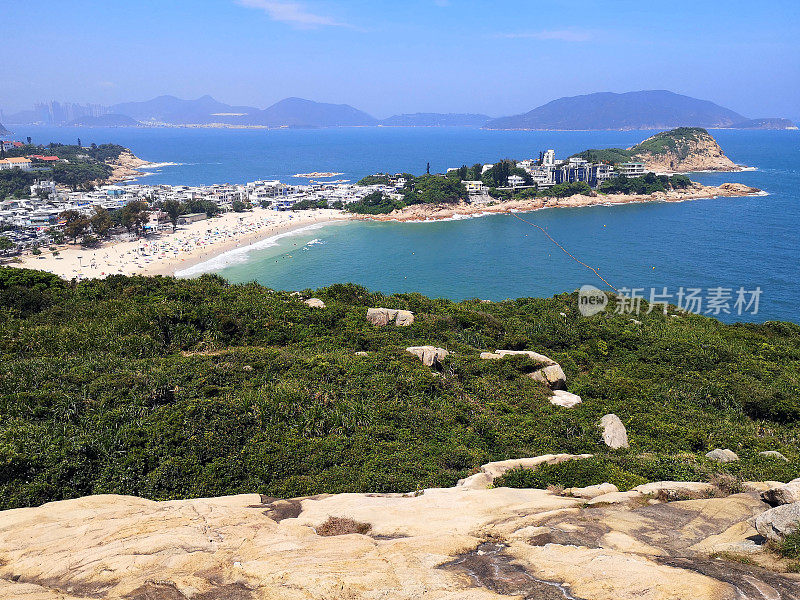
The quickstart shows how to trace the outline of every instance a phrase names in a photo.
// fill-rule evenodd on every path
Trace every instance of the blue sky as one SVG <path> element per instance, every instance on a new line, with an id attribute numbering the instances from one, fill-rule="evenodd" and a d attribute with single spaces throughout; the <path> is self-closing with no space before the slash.
<path id="1" fill-rule="evenodd" d="M 265 107 L 288 95 L 353 105 L 381 118 L 399 112 L 482 112 L 495 116 L 524 112 L 557 97 L 600 91 L 666 89 L 714 101 L 750 117 L 785 116 L 800 120 L 800 1 L 776 0 L 760 3 L 737 1 L 583 0 L 551 1 L 407 0 L 388 2 L 361 0 L 138 0 L 132 3 L 115 0 L 0 0 L 3 45 L 0 51 L 0 108 L 7 112 L 29 107 L 35 101 L 50 99 L 108 104 L 168 94 L 189 98 L 209 94 L 224 102 Z"/>

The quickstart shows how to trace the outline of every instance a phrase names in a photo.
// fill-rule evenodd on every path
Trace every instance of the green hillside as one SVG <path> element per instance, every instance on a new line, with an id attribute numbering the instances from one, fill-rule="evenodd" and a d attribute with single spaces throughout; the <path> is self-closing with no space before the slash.
<path id="1" fill-rule="evenodd" d="M 576 294 L 498 302 L 433 300 L 414 293 L 384 296 L 353 285 L 337 285 L 314 292 L 328 307 L 314 310 L 288 292 L 276 292 L 255 284 L 231 285 L 215 275 L 189 280 L 116 276 L 75 284 L 36 271 L 0 270 L 0 509 L 98 493 L 122 493 L 161 499 L 252 492 L 284 497 L 351 491 L 390 492 L 451 485 L 487 461 L 553 452 L 595 452 L 610 459 L 592 466 L 602 479 L 604 465 L 657 463 L 658 469 L 625 467 L 640 480 L 708 476 L 723 469 L 742 479 L 787 479 L 800 475 L 800 326 L 788 323 L 726 325 L 702 316 L 640 315 L 638 325 L 627 315 L 578 316 Z M 499 349 L 533 349 L 557 360 L 567 373 L 569 390 L 583 397 L 583 403 L 571 410 L 550 405 L 546 389 L 525 375 L 535 367 L 528 359 L 480 360 L 480 351 Z M 603 446 L 596 423 L 602 415 L 616 412 L 627 426 L 632 448 L 613 452 Z M 376 328 L 365 320 L 367 307 L 409 308 L 417 315 L 413 326 Z M 425 343 L 446 348 L 453 353 L 438 370 L 426 367 L 404 348 Z M 743 460 L 723 467 L 704 459 L 705 451 L 719 447 L 733 449 Z M 790 462 L 758 457 L 761 450 L 779 450 Z"/>
<path id="2" fill-rule="evenodd" d="M 659 133 L 628 149 L 615 148 L 591 149 L 572 155 L 594 162 L 603 162 L 614 164 L 640 158 L 644 155 L 653 155 L 674 154 L 681 160 L 686 158 L 694 149 L 698 142 L 716 143 L 707 130 L 697 127 L 682 127 Z"/>

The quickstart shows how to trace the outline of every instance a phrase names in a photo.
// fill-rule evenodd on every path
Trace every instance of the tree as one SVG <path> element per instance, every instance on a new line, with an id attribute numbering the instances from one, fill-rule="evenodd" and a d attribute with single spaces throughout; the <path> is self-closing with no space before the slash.
<path id="1" fill-rule="evenodd" d="M 425 175 L 415 179 L 413 189 L 404 190 L 404 199 L 406 204 L 427 204 L 450 203 L 457 203 L 468 198 L 465 186 L 461 182 L 454 179 L 435 175 Z"/>
<path id="2" fill-rule="evenodd" d="M 179 201 L 173 200 L 168 200 L 162 205 L 162 210 L 168 215 L 173 228 L 173 233 L 176 229 L 177 225 L 177 221 L 182 212 L 183 207 Z"/>
<path id="3" fill-rule="evenodd" d="M 426 170 L 426 174 L 430 174 L 430 162 L 428 162 L 427 165 Z"/>
<path id="4" fill-rule="evenodd" d="M 214 216 L 220 212 L 220 208 L 215 201 L 207 199 L 196 199 L 186 202 L 186 208 L 189 213 L 206 213 L 207 217 L 210 218 Z"/>
<path id="5" fill-rule="evenodd" d="M 149 215 L 148 213 L 149 207 L 146 202 L 140 201 L 133 201 L 125 205 L 120 211 L 120 222 L 127 229 L 129 233 L 134 232 L 138 235 L 142 231 L 144 226 L 149 221 Z"/>
<path id="6" fill-rule="evenodd" d="M 68 210 L 61 213 L 58 217 L 65 222 L 63 230 L 65 235 L 73 240 L 73 243 L 77 243 L 77 238 L 85 233 L 90 225 L 90 222 L 88 218 L 77 210 Z"/>
<path id="7" fill-rule="evenodd" d="M 237 213 L 244 212 L 246 209 L 246 204 L 239 200 L 237 200 L 232 203 L 232 210 L 235 212 L 239 212 Z"/>
<path id="8" fill-rule="evenodd" d="M 78 147 L 82 147 L 81 139 L 79 137 L 77 141 L 78 143 Z"/>
<path id="9" fill-rule="evenodd" d="M 7 236 L 2 236 L 0 239 L 0 251 L 4 254 L 16 246 Z"/>
<path id="10" fill-rule="evenodd" d="M 90 222 L 93 233 L 97 236 L 103 238 L 108 236 L 109 232 L 113 225 L 113 222 L 108 211 L 104 208 L 96 205 L 95 210 L 95 214 L 91 217 Z"/>
<path id="11" fill-rule="evenodd" d="M 60 244 L 64 242 L 65 236 L 63 232 L 55 227 L 51 227 L 47 232 L 51 240 L 55 244 Z"/>
<path id="12" fill-rule="evenodd" d="M 481 163 L 477 163 L 472 166 L 472 170 L 471 179 L 474 181 L 480 181 L 482 176 L 482 172 L 483 166 Z"/>

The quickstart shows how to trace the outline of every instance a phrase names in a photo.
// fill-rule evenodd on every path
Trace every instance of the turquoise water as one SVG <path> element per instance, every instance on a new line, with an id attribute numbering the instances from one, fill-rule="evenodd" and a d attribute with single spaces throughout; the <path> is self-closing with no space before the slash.
<path id="1" fill-rule="evenodd" d="M 768 197 L 706 199 L 690 202 L 542 210 L 527 215 L 583 261 L 595 267 L 617 288 L 666 288 L 673 294 L 680 288 L 762 288 L 758 315 L 718 315 L 724 320 L 762 321 L 776 319 L 798 321 L 800 226 L 800 131 L 711 131 L 733 161 L 758 168 L 754 171 L 726 174 L 693 174 L 692 178 L 711 185 L 731 180 L 767 190 Z M 225 256 L 210 267 L 234 282 L 255 280 L 279 289 L 306 289 L 349 280 L 383 292 L 416 291 L 433 297 L 501 299 L 524 296 L 547 296 L 601 282 L 589 271 L 572 261 L 535 229 L 505 214 L 474 219 L 432 223 L 346 223 L 302 232 L 266 243 L 247 254 Z M 144 159 L 185 163 L 141 180 L 150 183 L 200 184 L 278 178 L 291 182 L 293 173 L 328 170 L 342 172 L 351 180 L 376 171 L 423 171 L 428 160 L 435 172 L 464 163 L 491 162 L 500 157 L 532 157 L 541 149 L 555 148 L 559 157 L 590 147 L 629 146 L 647 136 L 649 132 L 495 132 L 465 129 L 407 129 L 377 128 L 274 131 L 155 129 L 105 129 L 29 128 L 16 132 L 39 141 L 69 141 L 80 135 L 84 143 L 113 141 L 130 147 Z"/>

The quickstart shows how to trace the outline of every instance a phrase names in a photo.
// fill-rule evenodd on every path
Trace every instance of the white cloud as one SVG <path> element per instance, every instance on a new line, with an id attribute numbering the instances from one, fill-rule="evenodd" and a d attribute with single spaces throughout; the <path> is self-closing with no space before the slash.
<path id="1" fill-rule="evenodd" d="M 239 5 L 264 11 L 272 20 L 286 23 L 303 28 L 310 28 L 324 26 L 349 26 L 346 24 L 329 17 L 311 12 L 301 4 L 297 2 L 278 0 L 235 0 Z"/>
<path id="2" fill-rule="evenodd" d="M 525 39 L 554 40 L 568 42 L 583 42 L 591 40 L 592 36 L 589 32 L 577 30 L 545 30 L 541 31 L 529 32 L 505 33 L 496 34 L 494 37 L 508 39 Z"/>

